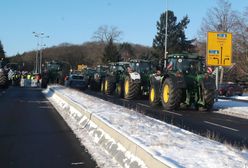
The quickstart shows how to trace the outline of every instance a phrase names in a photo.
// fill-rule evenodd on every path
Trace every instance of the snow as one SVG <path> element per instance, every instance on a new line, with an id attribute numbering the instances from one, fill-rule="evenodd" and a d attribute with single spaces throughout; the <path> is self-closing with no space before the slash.
<path id="1" fill-rule="evenodd" d="M 125 136 L 134 141 L 152 154 L 157 159 L 165 163 L 169 163 L 175 167 L 191 167 L 193 168 L 198 167 L 223 168 L 227 167 L 238 168 L 248 167 L 248 151 L 240 151 L 231 147 L 209 139 L 200 136 L 174 126 L 143 115 L 134 111 L 121 106 L 116 105 L 98 98 L 85 94 L 81 92 L 60 86 L 54 85 L 50 87 L 80 105 L 89 112 L 97 116 L 113 128 L 123 133 Z M 221 108 L 220 110 L 226 111 L 235 109 L 235 110 L 244 112 L 248 105 L 234 103 L 233 105 L 228 101 L 220 101 L 215 103 L 215 108 Z M 102 150 L 92 148 L 91 144 L 89 144 L 90 149 L 89 151 L 94 154 Z M 81 142 L 85 145 L 84 142 L 87 133 L 82 131 L 80 138 L 82 138 Z M 56 98 L 50 97 L 49 101 L 53 101 L 54 105 L 58 104 L 61 100 L 56 100 Z M 105 158 L 93 155 L 95 159 L 102 163 Z M 68 107 L 63 109 L 65 114 Z M 79 127 L 74 125 L 73 130 Z M 108 165 L 110 167 L 114 166 Z"/>
<path id="2" fill-rule="evenodd" d="M 218 103 L 217 101 L 214 105 L 214 108 L 216 113 L 220 113 L 222 114 L 229 115 L 241 118 L 248 119 L 248 94 L 244 94 L 243 96 L 234 96 L 230 97 L 233 99 L 242 100 L 247 100 L 247 102 L 236 101 L 230 100 L 218 99 Z"/>

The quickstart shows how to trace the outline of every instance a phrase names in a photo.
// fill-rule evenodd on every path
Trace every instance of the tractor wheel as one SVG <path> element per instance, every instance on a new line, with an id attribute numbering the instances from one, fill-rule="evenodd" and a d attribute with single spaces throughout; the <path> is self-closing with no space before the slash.
<path id="1" fill-rule="evenodd" d="M 120 82 L 116 84 L 115 94 L 120 98 L 123 98 L 124 93 L 123 82 Z"/>
<path id="2" fill-rule="evenodd" d="M 91 79 L 89 83 L 89 86 L 90 90 L 95 91 L 96 91 L 95 83 L 93 79 Z"/>
<path id="3" fill-rule="evenodd" d="M 100 88 L 100 92 L 104 93 L 105 84 L 105 80 L 104 79 L 101 81 Z"/>
<path id="4" fill-rule="evenodd" d="M 171 78 L 168 78 L 163 82 L 161 96 L 161 100 L 163 107 L 167 110 L 172 110 L 176 109 L 180 107 L 181 96 L 182 94 L 182 90 L 176 87 L 176 85 L 172 80 Z"/>
<path id="5" fill-rule="evenodd" d="M 114 86 L 114 82 L 111 81 L 110 78 L 106 78 L 105 80 L 104 89 L 105 94 L 110 95 L 112 94 L 115 88 Z"/>
<path id="6" fill-rule="evenodd" d="M 130 100 L 135 98 L 139 95 L 140 91 L 140 84 L 138 83 L 134 83 L 134 81 L 132 81 L 128 75 L 125 79 L 124 84 L 124 98 Z"/>
<path id="7" fill-rule="evenodd" d="M 0 73 L 0 87 L 3 88 L 7 88 L 8 86 L 8 81 L 7 77 L 4 73 Z"/>
<path id="8" fill-rule="evenodd" d="M 211 89 L 207 89 L 203 90 L 203 98 L 205 103 L 204 108 L 208 109 L 206 110 L 211 110 L 213 106 L 215 97 L 215 90 Z"/>
<path id="9" fill-rule="evenodd" d="M 155 106 L 159 104 L 160 102 L 159 87 L 153 84 L 153 86 L 152 84 L 149 92 L 149 102 L 151 106 Z"/>

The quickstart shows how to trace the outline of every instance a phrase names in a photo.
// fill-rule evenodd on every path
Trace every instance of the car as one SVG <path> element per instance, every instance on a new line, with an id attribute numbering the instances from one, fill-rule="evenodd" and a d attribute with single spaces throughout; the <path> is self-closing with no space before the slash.
<path id="1" fill-rule="evenodd" d="M 231 82 L 226 82 L 228 83 L 223 83 L 219 85 L 218 94 L 220 96 L 232 96 L 237 95 L 242 96 L 243 92 L 243 89 L 239 84 Z"/>
<path id="2" fill-rule="evenodd" d="M 68 76 L 66 76 L 65 81 L 65 86 L 68 87 L 74 88 L 77 89 L 83 90 L 87 88 L 87 83 L 83 75 L 77 74 L 71 74 Z"/>

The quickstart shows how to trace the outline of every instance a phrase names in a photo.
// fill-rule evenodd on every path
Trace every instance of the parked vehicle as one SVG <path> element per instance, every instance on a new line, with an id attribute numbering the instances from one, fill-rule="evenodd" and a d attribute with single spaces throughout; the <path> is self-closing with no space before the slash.
<path id="1" fill-rule="evenodd" d="M 46 87 L 48 83 L 53 83 L 64 84 L 64 80 L 67 74 L 68 75 L 70 71 L 70 65 L 68 63 L 60 61 L 49 61 L 51 62 L 46 62 L 43 69 L 41 76 L 42 76 L 42 80 L 41 87 L 44 88 Z"/>
<path id="2" fill-rule="evenodd" d="M 140 74 L 141 79 L 140 82 L 140 95 L 147 95 L 149 94 L 150 84 L 150 80 L 151 76 L 154 72 L 154 69 L 150 61 L 145 60 L 141 59 L 133 59 L 128 62 L 130 62 L 130 66 L 132 69 L 134 71 Z"/>
<path id="3" fill-rule="evenodd" d="M 242 96 L 243 92 L 243 89 L 239 84 L 231 82 L 226 82 L 228 83 L 223 83 L 219 85 L 218 91 L 218 95 L 221 96 L 232 96 L 237 95 Z"/>
<path id="4" fill-rule="evenodd" d="M 164 108 L 168 110 L 173 110 L 178 108 L 181 106 L 187 107 L 204 108 L 210 110 L 214 104 L 215 94 L 216 89 L 214 80 L 207 72 L 204 64 L 205 60 L 200 56 L 192 54 L 172 54 L 167 56 L 165 69 L 163 73 L 161 83 L 159 87 L 154 87 L 152 84 L 151 89 L 155 90 L 150 93 L 150 100 L 149 98 L 151 104 L 158 103 L 159 97 L 161 101 Z M 156 100 L 156 102 L 151 102 L 151 100 Z"/>
<path id="5" fill-rule="evenodd" d="M 102 65 L 98 65 L 96 68 L 95 72 L 91 78 L 89 84 L 90 82 L 90 89 L 96 91 L 100 91 L 102 80 L 103 82 L 103 78 L 104 80 L 108 69 L 108 66 Z"/>
<path id="6" fill-rule="evenodd" d="M 105 76 L 101 83 L 101 91 L 104 93 L 109 95 L 110 94 L 116 93 L 119 97 L 123 97 L 124 93 L 124 84 L 125 78 L 127 74 L 127 67 L 129 67 L 129 63 L 127 62 L 114 62 L 109 64 L 109 67 Z"/>
<path id="7" fill-rule="evenodd" d="M 97 71 L 95 69 L 90 67 L 85 67 L 87 68 L 84 68 L 82 73 L 87 84 L 88 87 L 90 84 L 91 79 L 94 77 L 94 73 Z"/>
<path id="8" fill-rule="evenodd" d="M 0 60 L 0 88 L 7 88 L 8 86 L 8 82 L 9 84 L 8 79 L 7 72 L 4 67 L 6 64 L 7 63 L 3 60 Z"/>
<path id="9" fill-rule="evenodd" d="M 65 86 L 69 87 L 83 90 L 87 88 L 87 84 L 86 80 L 85 80 L 83 75 L 77 74 L 70 74 L 70 75 L 66 77 L 65 82 Z"/>

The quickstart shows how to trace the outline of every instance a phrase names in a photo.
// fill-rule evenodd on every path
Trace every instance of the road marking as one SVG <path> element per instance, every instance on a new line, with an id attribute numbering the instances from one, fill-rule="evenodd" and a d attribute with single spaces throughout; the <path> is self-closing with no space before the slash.
<path id="1" fill-rule="evenodd" d="M 145 104 L 140 103 L 136 103 L 139 105 L 150 108 L 150 106 Z"/>
<path id="2" fill-rule="evenodd" d="M 216 126 L 220 127 L 234 131 L 238 132 L 239 130 L 225 126 L 214 123 L 208 121 L 204 121 L 204 123 L 205 123 Z"/>
<path id="3" fill-rule="evenodd" d="M 162 110 L 162 111 L 176 115 L 181 116 L 182 116 L 184 115 L 173 112 L 165 110 Z"/>
<path id="4" fill-rule="evenodd" d="M 83 162 L 73 162 L 75 163 L 71 163 L 71 165 L 83 165 L 85 163 Z"/>

